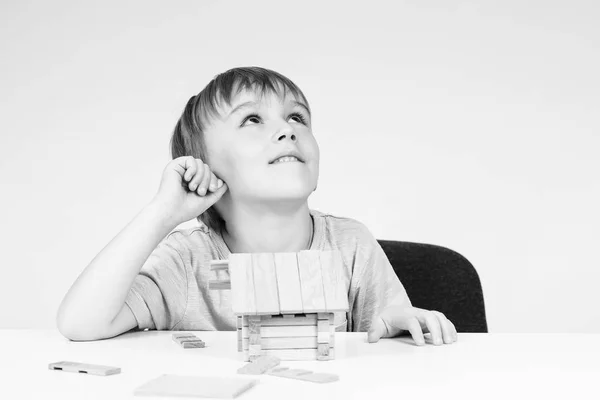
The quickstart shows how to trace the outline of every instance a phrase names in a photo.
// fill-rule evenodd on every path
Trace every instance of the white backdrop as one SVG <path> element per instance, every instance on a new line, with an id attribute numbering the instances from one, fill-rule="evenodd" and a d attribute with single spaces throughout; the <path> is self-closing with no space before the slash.
<path id="1" fill-rule="evenodd" d="M 475 265 L 483 282 L 490 332 L 600 332 L 599 256 L 600 230 L 600 118 L 600 7 L 594 1 L 391 1 L 387 2 L 307 1 L 297 2 L 265 1 L 110 1 L 98 2 L 56 1 L 2 2 L 0 9 L 0 214 L 1 234 L 0 327 L 53 327 L 58 304 L 79 273 L 154 195 L 169 154 L 169 136 L 188 98 L 202 89 L 214 75 L 233 67 L 256 65 L 279 71 L 300 85 L 314 110 L 313 128 L 321 149 L 321 173 L 318 191 L 310 198 L 310 207 L 363 221 L 378 238 L 431 243 L 457 250 Z"/>

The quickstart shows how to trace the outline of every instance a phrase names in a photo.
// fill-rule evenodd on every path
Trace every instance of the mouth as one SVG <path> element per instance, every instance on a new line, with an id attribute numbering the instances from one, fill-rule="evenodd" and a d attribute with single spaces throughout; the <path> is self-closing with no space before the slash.
<path id="1" fill-rule="evenodd" d="M 304 162 L 294 156 L 282 156 L 269 163 L 270 164 L 292 163 L 298 162 L 302 163 Z"/>
<path id="2" fill-rule="evenodd" d="M 282 152 L 269 162 L 269 164 L 291 163 L 298 162 L 303 163 L 305 162 L 300 152 L 294 149 L 289 149 L 289 150 Z"/>

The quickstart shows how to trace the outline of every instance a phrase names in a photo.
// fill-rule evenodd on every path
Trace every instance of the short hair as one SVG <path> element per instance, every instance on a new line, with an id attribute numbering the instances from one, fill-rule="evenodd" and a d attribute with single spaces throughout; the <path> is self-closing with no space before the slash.
<path id="1" fill-rule="evenodd" d="M 172 159 L 184 156 L 191 156 L 201 159 L 209 165 L 204 137 L 204 132 L 211 119 L 220 115 L 218 109 L 223 101 L 230 107 L 232 98 L 243 90 L 252 90 L 262 97 L 265 93 L 274 94 L 281 97 L 280 88 L 283 88 L 283 97 L 285 97 L 288 90 L 298 99 L 303 100 L 310 113 L 310 107 L 306 98 L 298 86 L 288 78 L 277 72 L 261 67 L 240 67 L 233 68 L 215 76 L 200 93 L 190 98 L 185 107 L 183 112 L 176 125 L 170 143 Z M 212 230 L 220 233 L 226 230 L 225 221 L 216 209 L 211 207 L 202 214 L 196 218 Z"/>

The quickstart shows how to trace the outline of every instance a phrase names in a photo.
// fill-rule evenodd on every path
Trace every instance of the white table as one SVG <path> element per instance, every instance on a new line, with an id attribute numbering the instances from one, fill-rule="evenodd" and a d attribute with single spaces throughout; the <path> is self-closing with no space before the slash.
<path id="1" fill-rule="evenodd" d="M 318 384 L 264 375 L 250 377 L 235 373 L 244 363 L 237 349 L 236 332 L 193 332 L 208 344 L 205 349 L 183 349 L 173 342 L 169 331 L 150 331 L 125 334 L 113 339 L 91 342 L 70 342 L 54 330 L 0 330 L 0 399 L 144 399 L 133 395 L 134 388 L 162 374 L 221 376 L 259 379 L 260 383 L 237 398 L 244 399 L 307 398 L 313 400 L 322 398 L 359 399 L 375 400 L 384 398 L 417 400 L 428 399 L 504 399 L 525 398 L 563 399 L 600 398 L 600 335 L 590 334 L 459 334 L 459 341 L 451 345 L 416 347 L 409 338 L 383 339 L 378 344 L 368 344 L 364 333 L 337 333 L 336 338 L 336 361 L 282 362 L 282 366 L 297 367 L 315 371 L 336 373 L 341 377 L 337 383 Z M 47 364 L 63 360 L 122 367 L 121 374 L 110 376 L 96 376 L 49 370 Z"/>

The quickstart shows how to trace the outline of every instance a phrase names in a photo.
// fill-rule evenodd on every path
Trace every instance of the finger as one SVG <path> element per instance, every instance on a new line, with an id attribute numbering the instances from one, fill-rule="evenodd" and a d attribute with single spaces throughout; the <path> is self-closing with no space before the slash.
<path id="1" fill-rule="evenodd" d="M 454 324 L 449 320 L 448 321 L 453 336 L 453 340 L 455 343 L 458 339 L 458 336 L 456 328 Z"/>
<path id="2" fill-rule="evenodd" d="M 185 182 L 189 182 L 190 180 L 194 175 L 196 171 L 196 164 L 194 158 L 190 156 L 185 158 L 184 163 L 184 167 L 185 171 L 183 177 Z"/>
<path id="3" fill-rule="evenodd" d="M 211 178 L 212 172 L 210 171 L 210 167 L 206 164 L 204 164 L 204 170 L 202 179 L 198 187 L 197 192 L 199 195 L 203 196 L 207 193 L 207 189 Z"/>
<path id="4" fill-rule="evenodd" d="M 371 326 L 368 332 L 368 342 L 373 343 L 377 342 L 383 337 L 387 337 L 388 331 L 385 323 L 381 317 L 376 317 L 372 322 Z"/>
<path id="5" fill-rule="evenodd" d="M 218 187 L 218 182 L 219 180 L 214 173 L 211 173 L 211 177 L 209 185 L 209 190 L 212 192 L 216 191 L 216 190 Z"/>
<path id="6" fill-rule="evenodd" d="M 194 163 L 196 166 L 196 170 L 189 184 L 189 187 L 190 191 L 196 191 L 203 177 L 204 173 L 204 164 L 202 161 L 198 159 L 194 159 Z"/>
<path id="7" fill-rule="evenodd" d="M 228 189 L 228 185 L 224 184 L 214 192 L 207 195 L 205 198 L 208 204 L 207 209 L 217 202 L 224 194 Z"/>
<path id="8" fill-rule="evenodd" d="M 408 319 L 407 323 L 407 327 L 413 339 L 417 345 L 421 346 L 425 344 L 425 341 L 421 325 L 416 317 L 412 317 Z"/>
<path id="9" fill-rule="evenodd" d="M 443 343 L 442 340 L 441 328 L 437 318 L 432 312 L 426 312 L 423 317 L 425 321 L 427 328 L 431 334 L 434 345 L 440 345 Z"/>
<path id="10" fill-rule="evenodd" d="M 432 311 L 433 315 L 434 314 L 438 321 L 441 329 L 443 341 L 445 344 L 449 344 L 453 342 L 453 337 L 449 323 L 449 321 L 445 316 L 443 313 L 436 311 Z"/>

